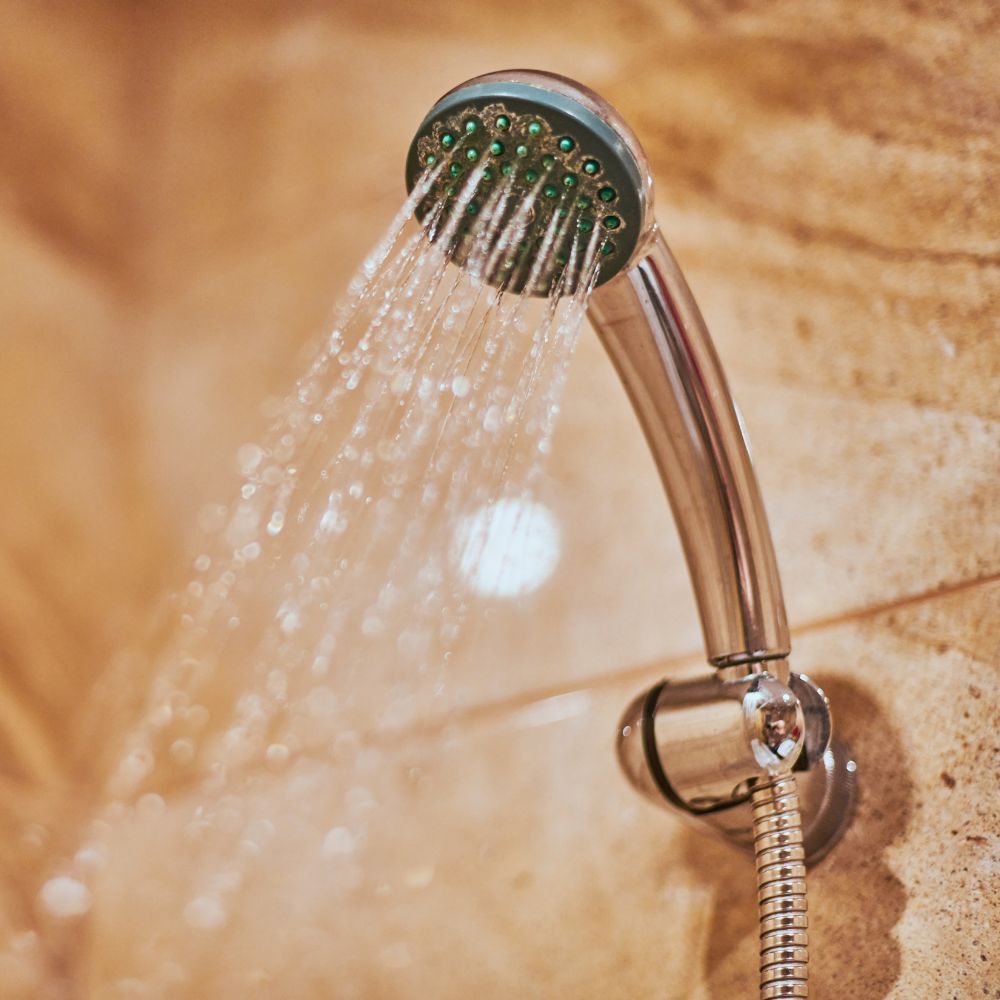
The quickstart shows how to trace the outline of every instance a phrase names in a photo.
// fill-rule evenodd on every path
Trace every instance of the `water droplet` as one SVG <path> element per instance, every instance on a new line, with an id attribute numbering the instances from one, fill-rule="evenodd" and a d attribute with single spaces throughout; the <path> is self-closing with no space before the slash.
<path id="1" fill-rule="evenodd" d="M 84 872 L 93 873 L 101 870 L 106 867 L 109 853 L 107 846 L 97 840 L 84 844 L 74 855 L 74 865 Z"/>
<path id="2" fill-rule="evenodd" d="M 82 916 L 88 912 L 92 905 L 92 897 L 90 891 L 84 883 L 68 876 L 57 876 L 47 881 L 40 890 L 38 899 L 41 906 L 48 914 L 59 919 L 70 919 Z"/>
<path id="3" fill-rule="evenodd" d="M 320 395 L 319 386 L 314 382 L 310 382 L 299 387 L 297 395 L 299 402 L 305 405 L 310 405 L 316 402 Z"/>
<path id="4" fill-rule="evenodd" d="M 133 787 L 143 780 L 153 770 L 154 758 L 152 751 L 146 747 L 140 747 L 131 751 L 122 762 L 120 769 L 122 779 Z"/>
<path id="5" fill-rule="evenodd" d="M 301 626 L 301 618 L 297 611 L 293 610 L 285 613 L 280 620 L 280 627 L 282 632 L 286 635 L 291 635 L 298 631 Z"/>
<path id="6" fill-rule="evenodd" d="M 459 375 L 454 377 L 451 384 L 451 388 L 454 395 L 459 398 L 463 398 L 468 395 L 471 389 L 471 382 L 467 377 Z"/>
<path id="7" fill-rule="evenodd" d="M 237 459 L 241 472 L 245 475 L 252 473 L 260 463 L 264 456 L 263 450 L 257 445 L 253 443 L 241 445 L 237 452 Z"/>
<path id="8" fill-rule="evenodd" d="M 503 412 L 501 407 L 497 405 L 492 405 L 486 409 L 483 419 L 483 429 L 490 433 L 495 433 L 502 427 L 503 421 L 502 416 Z"/>

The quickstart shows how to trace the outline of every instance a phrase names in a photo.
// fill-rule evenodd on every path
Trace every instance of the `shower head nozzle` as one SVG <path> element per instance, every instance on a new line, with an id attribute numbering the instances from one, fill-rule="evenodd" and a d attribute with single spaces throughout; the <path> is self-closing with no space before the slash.
<path id="1" fill-rule="evenodd" d="M 417 218 L 431 226 L 433 238 L 447 232 L 448 252 L 457 263 L 466 264 L 485 232 L 495 243 L 506 237 L 511 246 L 487 247 L 480 260 L 490 259 L 485 279 L 512 290 L 546 294 L 567 268 L 580 270 L 589 254 L 601 259 L 596 281 L 600 285 L 627 266 L 652 222 L 650 173 L 639 142 L 614 109 L 590 90 L 563 77 L 537 71 L 513 70 L 476 77 L 450 91 L 434 105 L 416 132 L 407 156 L 406 179 L 410 192 L 424 177 L 429 190 L 417 207 Z M 453 218 L 456 212 L 465 214 L 449 226 L 441 224 L 441 218 Z M 477 226 L 477 215 L 492 215 Z"/>

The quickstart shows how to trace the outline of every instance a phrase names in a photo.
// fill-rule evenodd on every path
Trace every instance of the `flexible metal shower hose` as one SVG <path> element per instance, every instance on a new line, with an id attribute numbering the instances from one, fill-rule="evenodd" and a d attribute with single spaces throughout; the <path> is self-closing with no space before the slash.
<path id="1" fill-rule="evenodd" d="M 787 775 L 758 786 L 752 794 L 754 843 L 757 871 L 760 924 L 760 1000 L 791 997 L 798 998 L 808 997 L 808 932 L 805 856 L 795 775 Z"/>

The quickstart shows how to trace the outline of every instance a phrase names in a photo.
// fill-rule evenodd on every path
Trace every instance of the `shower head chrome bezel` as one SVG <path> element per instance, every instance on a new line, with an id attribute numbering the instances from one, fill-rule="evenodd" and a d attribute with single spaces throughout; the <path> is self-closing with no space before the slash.
<path id="1" fill-rule="evenodd" d="M 531 158 L 565 157 L 565 164 L 593 161 L 599 164 L 600 174 L 591 186 L 608 188 L 616 192 L 613 204 L 606 207 L 595 201 L 591 214 L 602 226 L 602 213 L 611 214 L 621 222 L 617 230 L 601 234 L 615 249 L 602 259 L 595 284 L 601 285 L 629 267 L 642 251 L 653 226 L 651 173 L 642 144 L 615 109 L 591 90 L 567 78 L 540 71 L 519 69 L 496 72 L 475 77 L 446 92 L 432 107 L 417 130 L 409 148 L 406 166 L 406 184 L 410 192 L 429 168 L 426 151 L 440 138 L 443 122 L 489 110 L 494 118 L 498 106 L 505 108 L 511 117 L 536 119 L 545 129 L 532 149 Z M 563 137 L 573 139 L 571 150 L 562 152 L 557 144 Z M 430 205 L 418 207 L 418 217 L 423 218 Z"/>

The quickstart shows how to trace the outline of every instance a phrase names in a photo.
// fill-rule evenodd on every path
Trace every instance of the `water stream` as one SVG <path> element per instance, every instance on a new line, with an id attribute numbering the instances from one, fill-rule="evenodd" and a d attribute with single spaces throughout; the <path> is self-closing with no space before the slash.
<path id="1" fill-rule="evenodd" d="M 156 954 L 191 953 L 190 933 L 204 935 L 238 919 L 240 888 L 253 871 L 263 872 L 284 833 L 334 864 L 315 874 L 315 884 L 286 889 L 333 906 L 368 880 L 373 893 L 381 883 L 363 854 L 367 840 L 391 835 L 396 810 L 379 808 L 365 776 L 378 766 L 379 744 L 428 720 L 446 720 L 454 706 L 451 657 L 475 599 L 503 600 L 543 584 L 558 560 L 558 528 L 537 495 L 566 373 L 600 261 L 597 235 L 578 228 L 575 211 L 556 212 L 534 254 L 517 253 L 546 176 L 527 188 L 517 176 L 484 178 L 485 166 L 466 171 L 450 199 L 436 198 L 437 183 L 462 151 L 461 143 L 451 156 L 428 171 L 349 286 L 331 332 L 322 338 L 293 389 L 271 412 L 271 427 L 238 450 L 243 481 L 233 501 L 208 507 L 202 519 L 203 537 L 190 580 L 176 599 L 176 625 L 158 649 L 141 709 L 109 771 L 103 796 L 74 856 L 58 860 L 38 899 L 52 920 L 76 920 L 91 910 L 165 906 L 176 941 L 157 941 Z M 167 995 L 185 963 L 139 957 L 126 970 L 112 958 L 93 975 L 122 982 L 123 995 Z M 176 845 L 143 861 L 141 885 L 103 877 L 117 854 L 145 851 L 152 835 Z M 563 277 L 552 281 L 555 247 L 571 247 Z M 475 215 L 458 268 L 448 253 Z M 535 297 L 508 290 L 520 286 L 549 292 Z M 400 877 L 418 881 L 428 874 L 411 868 Z"/>

